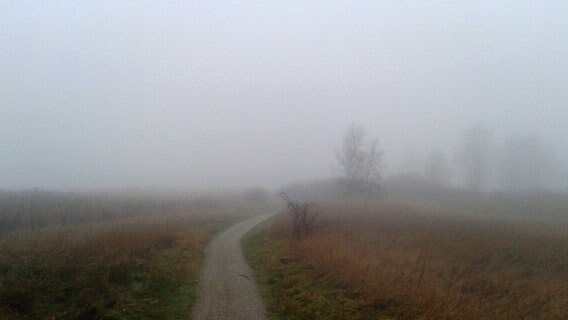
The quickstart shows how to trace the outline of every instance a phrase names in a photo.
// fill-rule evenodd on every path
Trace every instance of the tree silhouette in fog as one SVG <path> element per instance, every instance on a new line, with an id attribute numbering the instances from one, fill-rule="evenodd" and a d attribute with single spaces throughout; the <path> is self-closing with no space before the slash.
<path id="1" fill-rule="evenodd" d="M 367 141 L 367 135 L 365 129 L 360 125 L 352 124 L 348 129 L 343 138 L 343 142 L 340 148 L 336 153 L 336 157 L 339 170 L 339 184 L 344 195 L 348 197 L 378 195 L 380 188 L 380 182 L 382 177 L 383 159 L 383 151 L 379 150 L 377 140 Z"/>

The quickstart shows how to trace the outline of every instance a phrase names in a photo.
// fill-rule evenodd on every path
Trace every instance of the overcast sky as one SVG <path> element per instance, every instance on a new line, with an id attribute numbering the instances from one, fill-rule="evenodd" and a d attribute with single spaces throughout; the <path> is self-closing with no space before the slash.
<path id="1" fill-rule="evenodd" d="M 331 176 L 334 153 L 346 128 L 353 122 L 363 125 L 385 150 L 388 172 L 395 172 L 437 149 L 450 157 L 468 127 L 481 122 L 491 131 L 496 143 L 516 133 L 536 134 L 553 145 L 564 160 L 568 149 L 568 5 L 562 1 L 133 1 L 0 1 L 0 190 L 37 187 L 62 190 L 113 188 L 227 188 L 256 185 L 274 186 L 293 181 Z"/>

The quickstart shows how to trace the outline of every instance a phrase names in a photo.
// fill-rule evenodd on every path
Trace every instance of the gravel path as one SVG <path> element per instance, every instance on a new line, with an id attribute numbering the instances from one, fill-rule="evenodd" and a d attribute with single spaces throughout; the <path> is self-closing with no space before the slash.
<path id="1" fill-rule="evenodd" d="M 266 319 L 266 311 L 255 284 L 251 269 L 245 261 L 241 247 L 241 238 L 256 225 L 274 215 L 274 212 L 239 223 L 231 227 L 213 240 L 206 249 L 206 257 L 199 281 L 198 298 L 192 312 L 192 320 L 219 320 L 228 319 L 249 320 Z"/>

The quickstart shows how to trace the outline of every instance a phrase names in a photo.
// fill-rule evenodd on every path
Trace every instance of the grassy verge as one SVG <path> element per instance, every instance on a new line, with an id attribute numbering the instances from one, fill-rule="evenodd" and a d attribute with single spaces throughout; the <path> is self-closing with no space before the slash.
<path id="1" fill-rule="evenodd" d="M 187 311 L 195 296 L 193 285 L 199 270 L 203 248 L 210 236 L 208 232 L 191 228 L 189 219 L 174 218 L 157 221 L 138 221 L 102 226 L 97 230 L 81 228 L 14 234 L 0 241 L 0 318 L 5 319 L 182 319 L 187 315 Z"/>
<path id="2" fill-rule="evenodd" d="M 488 219 L 488 212 L 482 216 L 474 216 L 439 214 L 413 206 L 373 204 L 369 205 L 331 201 L 321 204 L 325 226 L 312 235 L 298 240 L 291 239 L 289 221 L 280 217 L 251 234 L 244 242 L 247 256 L 265 291 L 270 311 L 275 319 L 380 319 L 381 314 L 393 319 L 567 319 L 568 315 L 568 254 L 568 234 L 555 226 L 564 224 L 562 218 L 553 224 L 531 219 Z"/>
<path id="3" fill-rule="evenodd" d="M 262 225 L 255 229 L 244 238 L 243 243 L 244 254 L 254 271 L 262 293 L 267 303 L 269 315 L 271 319 L 367 319 L 386 319 L 378 309 L 366 300 L 361 298 L 361 294 L 346 284 L 338 281 L 331 275 L 319 271 L 302 262 L 301 258 L 290 246 L 291 239 L 285 237 L 281 238 L 273 226 L 267 228 Z"/>

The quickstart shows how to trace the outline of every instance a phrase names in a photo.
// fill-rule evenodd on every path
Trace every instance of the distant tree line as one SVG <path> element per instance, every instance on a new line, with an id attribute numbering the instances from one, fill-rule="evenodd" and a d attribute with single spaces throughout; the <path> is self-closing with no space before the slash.
<path id="1" fill-rule="evenodd" d="M 561 174 L 559 168 L 555 152 L 543 139 L 535 135 L 514 135 L 509 137 L 499 146 L 493 144 L 488 130 L 481 125 L 476 125 L 466 132 L 463 143 L 457 157 L 459 166 L 463 175 L 463 180 L 467 189 L 476 192 L 480 192 L 490 188 L 510 192 L 523 192 L 550 191 L 558 187 L 558 178 Z"/>
<path id="2" fill-rule="evenodd" d="M 351 198 L 362 197 L 366 198 L 384 195 L 386 189 L 397 190 L 411 190 L 428 189 L 431 194 L 457 187 L 467 192 L 480 193 L 488 190 L 515 193 L 554 191 L 562 177 L 555 152 L 545 141 L 535 135 L 515 135 L 508 138 L 498 148 L 494 143 L 490 131 L 480 124 L 475 125 L 466 131 L 453 156 L 449 157 L 440 151 L 433 151 L 425 161 L 421 171 L 394 173 L 384 179 L 384 153 L 378 146 L 377 139 L 369 139 L 366 130 L 360 125 L 352 124 L 346 131 L 335 154 L 334 178 L 290 184 L 281 188 L 293 199 L 309 201 L 322 198 L 339 196 Z"/>

